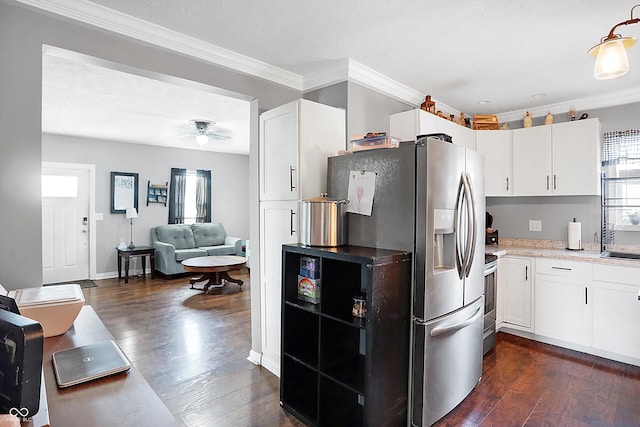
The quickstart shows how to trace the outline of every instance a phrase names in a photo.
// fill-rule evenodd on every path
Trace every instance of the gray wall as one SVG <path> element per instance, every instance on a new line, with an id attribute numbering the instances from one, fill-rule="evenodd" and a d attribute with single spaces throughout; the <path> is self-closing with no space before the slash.
<path id="1" fill-rule="evenodd" d="M 93 56 L 126 65 L 195 81 L 259 98 L 259 108 L 263 110 L 275 107 L 300 97 L 300 93 L 281 86 L 202 62 L 161 48 L 58 18 L 43 15 L 21 7 L 0 1 L 0 119 L 0 189 L 2 200 L 0 207 L 0 221 L 4 225 L 0 255 L 0 282 L 9 289 L 42 283 L 40 174 L 42 158 L 41 150 L 42 144 L 41 118 L 42 46 L 46 44 Z M 251 233 L 258 229 L 258 216 L 257 203 L 251 203 L 249 212 Z M 252 132 L 252 149 L 257 148 L 257 132 Z M 253 126 L 258 127 L 257 107 L 254 111 Z M 256 185 L 250 195 L 257 200 Z M 258 150 L 252 150 L 251 157 L 255 159 Z M 255 160 L 249 160 L 252 165 L 257 164 Z"/>
<path id="2" fill-rule="evenodd" d="M 599 236 L 600 224 L 600 198 L 596 196 L 574 196 L 564 197 L 547 196 L 543 197 L 489 197 L 486 201 L 486 210 L 494 216 L 493 228 L 499 229 L 499 237 L 552 240 L 567 241 L 568 223 L 574 219 L 582 223 L 582 241 L 586 243 L 600 242 L 594 238 L 594 233 Z M 542 220 L 542 232 L 528 232 L 529 220 Z"/>
<path id="3" fill-rule="evenodd" d="M 346 136 L 348 141 L 353 134 L 365 134 L 369 132 L 389 132 L 389 115 L 408 110 L 416 107 L 393 99 L 388 96 L 356 83 L 346 81 L 304 94 L 304 98 L 324 104 L 347 110 Z"/>
<path id="4" fill-rule="evenodd" d="M 146 206 L 147 183 L 160 184 L 170 181 L 170 169 L 175 166 L 190 170 L 207 169 L 212 170 L 212 221 L 222 223 L 228 235 L 249 239 L 249 156 L 151 146 L 47 134 L 43 134 L 42 145 L 42 161 L 53 162 L 92 164 L 96 166 L 96 213 L 103 213 L 104 219 L 96 222 L 96 270 L 98 278 L 110 275 L 117 271 L 116 247 L 121 240 L 128 243 L 130 239 L 130 226 L 124 215 L 110 213 L 110 171 L 139 173 L 139 217 L 133 221 L 134 243 L 139 246 L 150 245 L 150 228 L 168 223 L 168 208 L 159 203 Z"/>
<path id="5" fill-rule="evenodd" d="M 369 132 L 389 132 L 389 115 L 399 112 L 418 107 L 408 105 L 405 103 L 397 101 L 387 96 L 353 82 L 349 82 L 348 89 L 348 106 L 347 129 L 347 137 L 349 138 L 354 134 L 365 134 Z"/>

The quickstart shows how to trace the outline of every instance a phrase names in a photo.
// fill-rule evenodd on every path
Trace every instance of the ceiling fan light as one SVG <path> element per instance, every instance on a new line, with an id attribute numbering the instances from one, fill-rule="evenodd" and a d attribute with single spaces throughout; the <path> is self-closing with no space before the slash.
<path id="1" fill-rule="evenodd" d="M 597 56 L 594 69 L 594 77 L 600 80 L 617 78 L 626 74 L 629 70 L 629 63 L 625 48 L 625 44 L 631 46 L 636 40 L 632 38 L 621 38 L 619 37 L 606 40 L 591 50 L 597 49 Z M 632 43 L 626 42 L 622 39 L 631 39 Z"/>
<path id="2" fill-rule="evenodd" d="M 197 135 L 195 139 L 197 144 L 201 146 L 202 146 L 206 145 L 209 139 L 207 135 L 203 134 L 199 134 L 201 135 Z"/>

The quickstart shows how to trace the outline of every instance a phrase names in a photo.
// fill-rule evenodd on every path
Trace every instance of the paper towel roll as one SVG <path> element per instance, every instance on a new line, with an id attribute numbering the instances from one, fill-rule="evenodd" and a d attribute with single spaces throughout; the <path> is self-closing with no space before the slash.
<path id="1" fill-rule="evenodd" d="M 568 249 L 573 250 L 578 250 L 582 249 L 581 246 L 581 222 L 568 222 Z"/>

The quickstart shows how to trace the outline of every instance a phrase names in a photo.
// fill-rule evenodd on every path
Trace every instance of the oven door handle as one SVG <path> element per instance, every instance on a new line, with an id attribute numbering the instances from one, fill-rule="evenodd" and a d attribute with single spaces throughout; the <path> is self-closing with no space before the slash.
<path id="1" fill-rule="evenodd" d="M 496 272 L 497 270 L 497 264 L 485 269 L 484 271 L 484 275 L 485 277 Z"/>

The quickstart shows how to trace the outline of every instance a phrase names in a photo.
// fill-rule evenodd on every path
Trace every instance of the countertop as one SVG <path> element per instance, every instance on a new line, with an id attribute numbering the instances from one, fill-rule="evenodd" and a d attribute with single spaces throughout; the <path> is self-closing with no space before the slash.
<path id="1" fill-rule="evenodd" d="M 540 257 L 597 263 L 613 265 L 620 265 L 640 268 L 640 261 L 636 260 L 615 258 L 601 257 L 600 247 L 599 244 L 585 244 L 584 250 L 570 250 L 566 249 L 566 242 L 559 241 L 537 240 L 500 238 L 500 245 L 485 245 L 485 252 L 488 254 L 493 254 L 499 257 L 507 255 L 534 257 Z M 640 252 L 640 248 L 635 247 L 629 250 L 636 253 Z"/>

